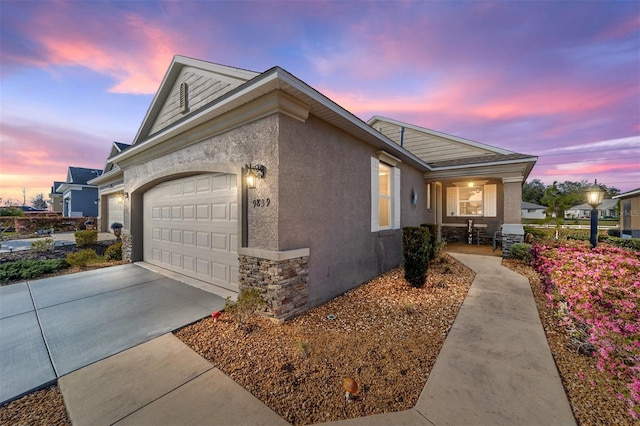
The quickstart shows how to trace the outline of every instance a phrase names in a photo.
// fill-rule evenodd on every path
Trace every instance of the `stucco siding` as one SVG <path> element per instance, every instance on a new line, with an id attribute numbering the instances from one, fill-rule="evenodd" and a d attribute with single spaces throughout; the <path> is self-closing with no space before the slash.
<path id="1" fill-rule="evenodd" d="M 277 143 L 278 123 L 276 115 L 272 115 L 235 129 L 205 139 L 200 142 L 125 169 L 125 190 L 132 195 L 125 206 L 125 228 L 130 229 L 135 243 L 133 260 L 142 260 L 142 221 L 143 213 L 142 194 L 159 183 L 185 176 L 203 173 L 229 173 L 235 175 L 240 189 L 242 170 L 247 163 L 261 163 L 267 167 L 267 174 L 265 179 L 259 181 L 257 189 L 249 190 L 249 203 L 255 198 L 267 194 L 271 200 L 269 213 L 255 211 L 247 208 L 247 213 L 249 236 L 249 246 L 253 247 L 273 250 L 277 249 L 278 182 L 278 147 Z M 238 191 L 238 207 L 246 206 L 242 199 L 242 191 Z"/>
<path id="2" fill-rule="evenodd" d="M 181 72 L 175 84 L 171 90 L 152 127 L 149 134 L 153 134 L 179 120 L 186 115 L 181 112 L 180 103 L 180 86 L 184 81 L 188 86 L 188 103 L 189 111 L 194 111 L 221 96 L 227 93 L 245 81 L 235 80 L 230 78 L 209 73 L 190 67 L 185 67 Z"/>
<path id="3" fill-rule="evenodd" d="M 371 232 L 371 158 L 376 156 L 375 149 L 314 116 L 310 116 L 305 124 L 281 115 L 280 138 L 280 169 L 279 250 L 309 248 L 309 306 L 316 306 L 370 279 L 402 262 L 401 229 L 376 232 Z M 401 163 L 401 226 L 418 225 L 425 220 L 425 208 L 410 208 L 411 191 L 414 186 L 418 191 L 420 200 L 425 201 L 425 188 L 422 174 Z"/>

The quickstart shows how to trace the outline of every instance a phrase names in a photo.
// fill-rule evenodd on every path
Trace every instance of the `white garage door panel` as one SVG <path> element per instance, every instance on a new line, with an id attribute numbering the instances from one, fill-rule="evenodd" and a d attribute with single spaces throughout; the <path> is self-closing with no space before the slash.
<path id="1" fill-rule="evenodd" d="M 146 261 L 182 274 L 208 282 L 238 292 L 237 279 L 238 260 L 237 255 L 237 203 L 236 176 L 224 174 L 209 174 L 180 179 L 161 184 L 149 190 L 144 196 L 144 257 Z"/>

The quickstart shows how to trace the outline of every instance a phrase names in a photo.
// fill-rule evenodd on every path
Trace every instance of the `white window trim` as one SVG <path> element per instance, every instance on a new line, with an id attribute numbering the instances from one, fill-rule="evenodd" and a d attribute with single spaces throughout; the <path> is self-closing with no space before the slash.
<path id="1" fill-rule="evenodd" d="M 384 162 L 391 170 L 391 227 L 379 227 L 379 179 L 380 159 L 371 156 L 371 232 L 376 232 L 381 230 L 394 229 L 400 229 L 400 219 L 401 215 L 400 200 L 400 169 Z"/>

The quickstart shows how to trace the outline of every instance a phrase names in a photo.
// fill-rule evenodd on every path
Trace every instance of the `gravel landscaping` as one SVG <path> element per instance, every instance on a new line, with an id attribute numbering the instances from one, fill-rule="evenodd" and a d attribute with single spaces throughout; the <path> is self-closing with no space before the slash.
<path id="1" fill-rule="evenodd" d="M 4 406 L 0 407 L 0 425 L 31 426 L 41 425 L 56 426 L 70 426 L 71 422 L 68 418 L 62 395 L 56 385 L 37 391 L 27 395 Z"/>
<path id="2" fill-rule="evenodd" d="M 176 336 L 291 423 L 297 425 L 337 420 L 408 409 L 415 405 L 425 385 L 440 349 L 473 280 L 474 273 L 448 255 L 443 254 L 430 265 L 427 285 L 422 288 L 411 288 L 403 278 L 403 269 L 399 267 L 281 326 L 267 319 L 255 317 L 239 328 L 232 315 L 224 313 L 218 320 L 208 318 L 176 332 Z M 357 382 L 359 391 L 351 400 L 346 399 L 343 383 L 349 377 Z"/>

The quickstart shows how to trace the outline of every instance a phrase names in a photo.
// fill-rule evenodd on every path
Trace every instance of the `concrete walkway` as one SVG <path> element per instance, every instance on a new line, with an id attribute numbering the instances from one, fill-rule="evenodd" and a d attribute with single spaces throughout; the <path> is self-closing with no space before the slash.
<path id="1" fill-rule="evenodd" d="M 477 274 L 416 406 L 409 410 L 336 422 L 340 425 L 574 425 L 575 421 L 548 346 L 527 279 L 501 266 L 501 258 L 464 254 L 451 254 L 473 270 Z M 274 425 L 287 423 L 279 416 L 173 336 L 169 334 L 71 373 L 58 380 L 72 422 L 77 425 L 100 424 L 170 425 L 183 424 Z"/>

